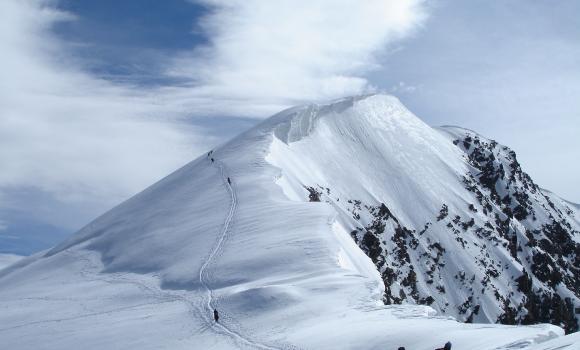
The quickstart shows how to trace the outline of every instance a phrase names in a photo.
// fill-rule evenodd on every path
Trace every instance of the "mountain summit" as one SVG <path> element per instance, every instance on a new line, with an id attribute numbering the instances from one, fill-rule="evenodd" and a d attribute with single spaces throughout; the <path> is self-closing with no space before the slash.
<path id="1" fill-rule="evenodd" d="M 102 216 L 58 246 L 0 270 L 0 342 L 8 348 L 29 349 L 45 348 L 124 349 L 258 348 L 263 349 L 373 349 L 385 348 L 434 349 L 451 340 L 458 349 L 543 349 L 571 344 L 579 340 L 577 334 L 563 337 L 564 329 L 572 333 L 579 328 L 574 312 L 579 306 L 580 209 L 541 189 L 521 170 L 513 151 L 471 131 L 455 127 L 432 128 L 410 113 L 396 98 L 386 95 L 370 95 L 343 99 L 324 105 L 307 105 L 286 110 L 197 159 Z M 478 323 L 541 324 L 537 326 L 469 325 L 457 321 Z"/>

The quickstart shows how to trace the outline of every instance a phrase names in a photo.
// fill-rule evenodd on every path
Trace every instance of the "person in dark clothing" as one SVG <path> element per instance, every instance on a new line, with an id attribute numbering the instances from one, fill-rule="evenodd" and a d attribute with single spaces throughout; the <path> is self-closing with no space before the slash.
<path id="1" fill-rule="evenodd" d="M 444 346 L 445 347 L 436 349 L 437 350 L 451 350 L 452 345 L 451 342 L 447 342 Z"/>
<path id="2" fill-rule="evenodd" d="M 214 162 L 214 158 L 212 156 L 211 160 L 212 164 Z"/>
<path id="3" fill-rule="evenodd" d="M 217 309 L 214 309 L 213 314 L 214 314 L 214 318 L 215 322 L 218 322 L 219 318 L 219 315 Z"/>
<path id="4" fill-rule="evenodd" d="M 227 178 L 228 184 L 232 185 L 231 184 L 231 181 L 229 177 Z"/>

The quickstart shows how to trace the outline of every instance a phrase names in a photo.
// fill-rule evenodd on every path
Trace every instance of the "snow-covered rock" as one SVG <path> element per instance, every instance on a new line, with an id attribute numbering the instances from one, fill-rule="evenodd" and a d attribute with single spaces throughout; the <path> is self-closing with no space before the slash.
<path id="1" fill-rule="evenodd" d="M 24 259 L 0 272 L 0 343 L 8 348 L 29 349 L 81 348 L 86 349 L 211 349 L 248 348 L 271 349 L 386 349 L 404 346 L 408 349 L 435 349 L 450 340 L 457 349 L 522 349 L 561 337 L 565 331 L 554 325 L 517 326 L 466 324 L 454 320 L 453 316 L 474 322 L 521 321 L 531 312 L 524 301 L 540 292 L 578 305 L 578 208 L 538 189 L 516 165 L 510 151 L 472 132 L 456 128 L 433 129 L 414 116 L 394 96 L 372 95 L 339 100 L 326 105 L 310 105 L 286 110 L 196 160 L 97 219 L 67 241 L 49 251 Z M 213 307 L 220 311 L 219 323 L 213 321 Z"/>

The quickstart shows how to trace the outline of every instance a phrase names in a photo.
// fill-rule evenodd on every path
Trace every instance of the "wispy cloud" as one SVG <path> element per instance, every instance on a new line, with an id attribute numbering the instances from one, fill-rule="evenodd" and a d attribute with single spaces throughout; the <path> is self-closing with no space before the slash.
<path id="1" fill-rule="evenodd" d="M 66 45 L 50 34 L 50 28 L 60 21 L 75 20 L 74 16 L 55 10 L 49 1 L 7 0 L 0 2 L 0 113 L 0 192 L 14 188 L 32 188 L 49 193 L 59 201 L 74 201 L 84 205 L 109 206 L 132 194 L 181 165 L 204 149 L 208 139 L 180 119 L 180 113 L 159 103 L 153 92 L 115 84 L 94 77 L 84 72 L 81 64 L 68 55 Z M 8 206 L 11 198 L 3 196 L 2 208 Z"/>
<path id="2" fill-rule="evenodd" d="M 421 24 L 425 16 L 422 0 L 324 0 L 302 1 L 283 0 L 273 1 L 251 0 L 197 0 L 210 7 L 210 13 L 199 24 L 199 29 L 207 34 L 210 42 L 178 57 L 167 72 L 172 75 L 189 78 L 190 84 L 185 99 L 192 98 L 202 113 L 260 116 L 274 112 L 286 106 L 314 100 L 321 100 L 366 92 L 374 89 L 364 76 L 379 66 L 377 58 L 389 48 L 389 44 L 410 34 Z"/>
<path id="3" fill-rule="evenodd" d="M 95 207 L 95 213 L 133 194 L 221 140 L 208 136 L 206 121 L 203 125 L 197 118 L 211 116 L 264 117 L 292 104 L 365 92 L 374 89 L 364 75 L 378 67 L 377 59 L 391 43 L 413 32 L 425 17 L 421 0 L 315 0 L 304 2 L 285 0 L 271 1 L 249 0 L 198 0 L 210 10 L 198 25 L 208 42 L 161 63 L 167 76 L 177 78 L 179 85 L 140 87 L 96 77 L 87 71 L 83 61 L 71 54 L 70 47 L 54 35 L 51 29 L 58 22 L 80 20 L 72 14 L 55 10 L 59 0 L 2 0 L 0 4 L 0 145 L 0 184 L 1 208 L 22 202 L 13 196 L 18 188 L 38 190 L 55 201 L 54 210 L 70 209 L 72 203 L 84 208 Z"/>

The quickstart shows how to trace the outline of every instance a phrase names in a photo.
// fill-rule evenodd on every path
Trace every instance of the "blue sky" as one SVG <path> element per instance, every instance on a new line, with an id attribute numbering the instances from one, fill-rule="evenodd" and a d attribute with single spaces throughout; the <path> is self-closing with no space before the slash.
<path id="1" fill-rule="evenodd" d="M 532 0 L 491 1 L 429 0 L 372 0 L 363 3 L 355 0 L 275 1 L 243 0 L 123 0 L 7 0 L 0 3 L 0 74 L 0 162 L 5 165 L 0 176 L 0 252 L 29 254 L 59 242 L 95 217 L 214 146 L 287 106 L 372 91 L 387 91 L 396 95 L 417 115 L 431 125 L 453 124 L 471 128 L 513 148 L 534 181 L 570 200 L 580 202 L 579 174 L 580 126 L 580 1 L 566 0 L 555 2 Z"/>
<path id="2" fill-rule="evenodd" d="M 195 31 L 195 24 L 207 11 L 206 7 L 196 3 L 179 0 L 158 1 L 154 0 L 136 0 L 122 1 L 104 0 L 100 1 L 88 0 L 68 0 L 57 3 L 58 8 L 78 16 L 79 20 L 59 22 L 53 29 L 54 33 L 63 40 L 78 45 L 71 48 L 74 54 L 82 57 L 84 68 L 96 75 L 102 76 L 108 79 L 128 80 L 146 85 L 163 83 L 160 64 L 172 54 L 187 50 L 205 41 L 205 36 L 199 31 Z"/>

